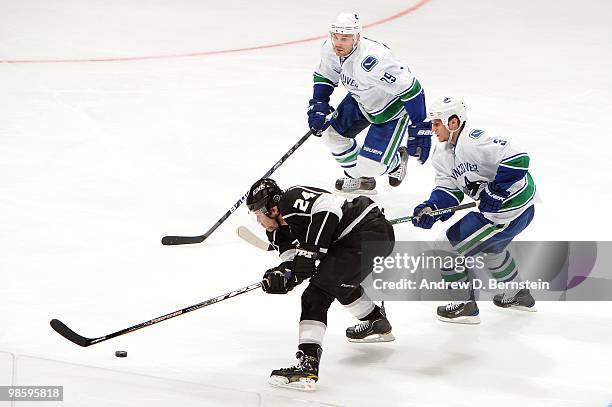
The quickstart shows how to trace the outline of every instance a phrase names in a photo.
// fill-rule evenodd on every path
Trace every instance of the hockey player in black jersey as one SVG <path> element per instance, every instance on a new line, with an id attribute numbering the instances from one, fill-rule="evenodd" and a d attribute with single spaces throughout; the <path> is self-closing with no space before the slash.
<path id="1" fill-rule="evenodd" d="M 391 253 L 395 240 L 392 225 L 386 220 L 382 211 L 370 198 L 359 196 L 349 199 L 337 196 L 319 188 L 300 186 L 294 186 L 283 192 L 272 179 L 261 179 L 251 186 L 247 199 L 247 206 L 267 232 L 269 241 L 281 255 L 281 264 L 266 271 L 262 281 L 262 289 L 269 294 L 286 294 L 307 278 L 311 280 L 302 295 L 302 308 L 299 326 L 298 365 L 272 371 L 269 383 L 273 385 L 304 390 L 314 390 L 322 351 L 321 347 L 326 328 L 328 309 L 335 298 L 362 322 L 345 330 L 348 340 L 354 342 L 384 342 L 394 340 L 391 330 L 391 326 L 382 309 L 368 298 L 360 284 L 372 270 L 371 265 L 374 256 L 386 256 Z M 384 242 L 375 246 L 376 250 L 361 251 L 366 242 Z"/>

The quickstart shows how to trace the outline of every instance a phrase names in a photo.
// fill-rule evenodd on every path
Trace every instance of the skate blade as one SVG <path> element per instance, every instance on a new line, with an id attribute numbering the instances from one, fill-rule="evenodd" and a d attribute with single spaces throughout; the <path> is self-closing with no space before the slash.
<path id="1" fill-rule="evenodd" d="M 360 339 L 347 338 L 349 342 L 356 343 L 369 343 L 390 342 L 395 340 L 395 339 L 394 335 L 390 332 L 383 334 L 376 334 L 367 336 L 366 338 Z"/>
<path id="2" fill-rule="evenodd" d="M 530 307 L 524 306 L 512 306 L 508 308 L 510 309 L 526 312 L 537 312 L 537 308 L 534 306 Z"/>
<path id="3" fill-rule="evenodd" d="M 316 383 L 313 379 L 307 378 L 301 378 L 297 381 L 290 382 L 288 378 L 283 376 L 271 376 L 269 379 L 269 384 L 275 387 L 285 388 L 294 390 L 310 392 L 316 391 Z"/>
<path id="4" fill-rule="evenodd" d="M 480 324 L 480 320 L 479 316 L 463 316 L 455 318 L 449 318 L 443 317 L 438 315 L 438 319 L 443 322 L 461 324 Z"/>

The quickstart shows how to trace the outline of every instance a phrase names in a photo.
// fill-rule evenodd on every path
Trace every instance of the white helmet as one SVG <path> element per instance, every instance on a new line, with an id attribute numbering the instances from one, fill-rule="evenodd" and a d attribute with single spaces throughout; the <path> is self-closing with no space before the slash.
<path id="1" fill-rule="evenodd" d="M 463 100 L 452 97 L 444 97 L 432 103 L 429 107 L 427 117 L 431 120 L 439 119 L 448 130 L 451 131 L 448 125 L 449 120 L 453 115 L 458 117 L 460 127 L 467 119 L 466 110 L 466 106 Z"/>
<path id="2" fill-rule="evenodd" d="M 358 15 L 355 13 L 340 13 L 337 17 L 335 21 L 331 24 L 330 33 L 343 34 L 360 34 L 362 27 Z"/>

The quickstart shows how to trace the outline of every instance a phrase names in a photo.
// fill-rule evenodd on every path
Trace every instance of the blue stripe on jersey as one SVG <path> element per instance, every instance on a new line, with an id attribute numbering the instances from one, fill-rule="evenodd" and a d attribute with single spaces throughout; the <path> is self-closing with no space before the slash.
<path id="1" fill-rule="evenodd" d="M 346 150 L 342 152 L 338 153 L 332 153 L 333 156 L 341 156 L 346 154 L 356 149 L 357 145 L 357 142 L 353 139 L 351 139 L 352 143 L 352 145 Z"/>
<path id="2" fill-rule="evenodd" d="M 325 100 L 329 102 L 331 94 L 333 93 L 334 89 L 335 88 L 331 85 L 322 83 L 315 83 L 313 86 L 313 98 L 316 99 L 320 99 Z"/>
<path id="3" fill-rule="evenodd" d="M 520 181 L 524 178 L 527 173 L 528 169 L 524 169 L 512 168 L 500 165 L 498 167 L 494 182 L 499 189 L 503 191 L 507 191 L 513 184 Z"/>
<path id="4" fill-rule="evenodd" d="M 423 92 L 421 91 L 418 95 L 411 99 L 403 103 L 404 108 L 408 115 L 412 123 L 422 122 L 426 118 L 425 97 Z"/>

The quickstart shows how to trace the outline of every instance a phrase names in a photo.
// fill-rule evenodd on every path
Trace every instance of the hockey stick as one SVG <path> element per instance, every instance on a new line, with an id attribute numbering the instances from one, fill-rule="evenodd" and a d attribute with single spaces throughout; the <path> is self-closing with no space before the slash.
<path id="1" fill-rule="evenodd" d="M 58 333 L 70 341 L 80 346 L 87 347 L 137 330 L 187 313 L 193 311 L 253 290 L 261 287 L 261 281 L 205 301 L 176 311 L 124 329 L 101 337 L 93 338 L 88 338 L 80 335 L 75 332 L 58 319 L 52 319 L 50 322 L 51 327 Z"/>
<path id="2" fill-rule="evenodd" d="M 271 251 L 275 248 L 268 242 L 261 239 L 245 226 L 239 226 L 236 231 L 239 237 L 248 243 L 262 250 L 267 251 Z"/>
<path id="3" fill-rule="evenodd" d="M 232 214 L 236 211 L 247 198 L 248 192 L 247 192 L 205 233 L 203 235 L 193 236 L 164 236 L 161 241 L 163 245 L 176 245 L 202 243 L 207 238 Z M 299 146 L 300 147 L 313 133 L 310 129 L 306 134 L 283 155 L 261 178 L 267 178 L 291 156 Z"/>
<path id="4" fill-rule="evenodd" d="M 274 247 L 267 242 L 261 239 L 246 227 L 240 225 L 237 229 L 238 236 L 248 243 L 264 251 L 273 251 Z M 477 206 L 475 202 L 464 204 L 452 207 L 435 210 L 429 213 L 429 215 L 435 216 L 449 213 L 464 209 L 466 209 Z M 404 217 L 390 220 L 388 221 L 392 224 L 411 222 L 414 216 Z"/>
<path id="5" fill-rule="evenodd" d="M 476 206 L 476 202 L 472 202 L 470 203 L 464 204 L 451 207 L 433 210 L 427 214 L 433 216 L 437 216 L 446 214 L 454 212 L 460 210 L 471 208 Z M 390 220 L 389 221 L 392 225 L 402 223 L 411 222 L 417 216 L 408 216 L 406 217 L 398 218 Z"/>

